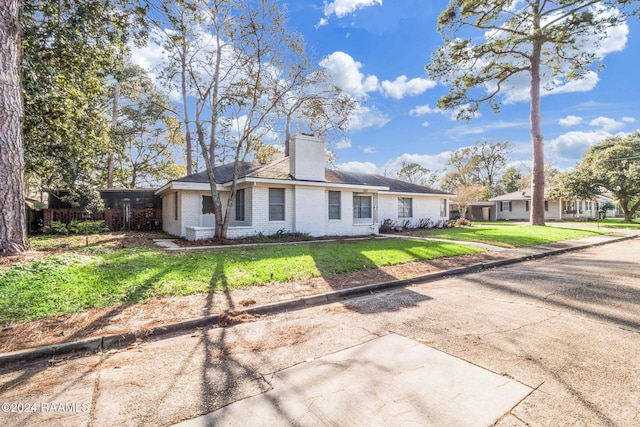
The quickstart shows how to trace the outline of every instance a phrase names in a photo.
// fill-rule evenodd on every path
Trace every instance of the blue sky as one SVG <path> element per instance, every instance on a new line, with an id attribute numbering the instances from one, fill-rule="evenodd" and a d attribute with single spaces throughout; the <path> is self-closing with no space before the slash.
<path id="1" fill-rule="evenodd" d="M 401 160 L 416 161 L 433 170 L 443 169 L 450 152 L 483 139 L 507 140 L 513 144 L 512 162 L 526 172 L 530 158 L 529 121 L 529 105 L 527 100 L 504 105 L 500 114 L 493 114 L 488 108 L 481 111 L 481 116 L 468 122 L 452 121 L 450 113 L 436 111 L 436 100 L 446 92 L 446 87 L 429 80 L 424 68 L 432 54 L 443 43 L 436 29 L 436 18 L 449 2 L 442 0 L 344 0 L 332 2 L 315 1 L 287 2 L 291 26 L 304 35 L 309 49 L 319 58 L 330 58 L 339 81 L 350 81 L 350 90 L 355 91 L 361 103 L 369 112 L 349 134 L 343 148 L 336 150 L 341 168 L 379 173 L 398 169 Z M 588 146 L 607 136 L 638 130 L 640 84 L 637 77 L 637 67 L 640 50 L 640 26 L 635 18 L 624 27 L 613 32 L 606 44 L 612 52 L 606 54 L 603 61 L 607 67 L 598 74 L 597 84 L 591 80 L 580 82 L 572 92 L 543 96 L 542 107 L 546 160 L 561 169 L 572 167 L 582 156 Z"/>
<path id="2" fill-rule="evenodd" d="M 520 95 L 528 90 L 526 84 L 505 95 L 513 101 L 503 105 L 501 114 L 495 115 L 487 108 L 482 108 L 480 116 L 468 122 L 454 121 L 450 113 L 436 109 L 436 102 L 446 91 L 446 87 L 429 79 L 424 68 L 432 54 L 443 43 L 436 29 L 436 18 L 449 2 L 445 0 L 339 0 L 333 1 L 311 0 L 281 0 L 287 5 L 290 27 L 303 35 L 313 58 L 330 72 L 334 81 L 357 100 L 360 106 L 346 139 L 333 144 L 338 157 L 338 167 L 346 170 L 393 175 L 400 167 L 402 161 L 419 163 L 433 171 L 442 171 L 451 152 L 480 140 L 506 140 L 512 143 L 511 164 L 527 173 L 530 158 L 529 121 L 529 103 Z M 640 49 L 640 23 L 635 17 L 625 25 L 614 29 L 600 49 L 606 68 L 590 78 L 563 87 L 560 93 L 543 96 L 542 111 L 546 161 L 561 169 L 571 168 L 581 158 L 588 146 L 608 136 L 628 133 L 638 129 L 640 117 L 640 85 L 636 70 Z M 134 60 L 150 69 L 160 58 L 158 52 L 148 48 L 134 53 Z"/>

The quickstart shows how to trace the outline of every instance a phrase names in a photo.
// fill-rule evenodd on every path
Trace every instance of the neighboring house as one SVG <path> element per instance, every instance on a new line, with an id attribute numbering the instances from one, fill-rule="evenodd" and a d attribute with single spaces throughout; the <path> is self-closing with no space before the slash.
<path id="1" fill-rule="evenodd" d="M 575 220 L 581 218 L 595 219 L 598 218 L 598 212 L 601 204 L 605 202 L 612 202 L 611 198 L 604 196 L 599 196 L 594 200 L 567 200 L 563 199 L 553 200 L 545 200 L 545 220 Z M 496 215 L 495 220 L 530 220 L 531 189 L 513 192 L 490 199 L 490 202 L 495 202 L 495 211 Z M 608 215 L 612 214 L 608 211 Z"/>
<path id="2" fill-rule="evenodd" d="M 448 219 L 448 201 L 453 194 L 377 175 L 346 172 L 325 168 L 324 142 L 320 139 L 305 135 L 297 135 L 292 142 L 289 156 L 266 165 L 245 162 L 240 165 L 236 199 L 232 210 L 227 236 L 231 238 L 251 236 L 260 233 L 268 235 L 280 230 L 308 233 L 313 236 L 336 235 L 366 235 L 378 232 L 380 222 L 386 219 L 397 221 L 409 220 L 413 225 L 425 217 L 435 221 Z M 155 192 L 163 198 L 163 228 L 167 233 L 193 240 L 213 237 L 215 223 L 211 194 L 206 172 L 202 172 L 171 181 Z M 234 164 L 227 164 L 215 168 L 214 173 L 224 208 L 229 197 Z"/>

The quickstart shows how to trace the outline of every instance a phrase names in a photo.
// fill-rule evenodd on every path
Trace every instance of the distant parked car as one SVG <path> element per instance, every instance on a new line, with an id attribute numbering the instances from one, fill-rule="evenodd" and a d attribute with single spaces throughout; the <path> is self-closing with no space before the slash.
<path id="1" fill-rule="evenodd" d="M 449 213 L 449 219 L 452 220 L 456 220 L 460 218 L 461 216 L 460 212 L 457 210 L 450 210 Z"/>

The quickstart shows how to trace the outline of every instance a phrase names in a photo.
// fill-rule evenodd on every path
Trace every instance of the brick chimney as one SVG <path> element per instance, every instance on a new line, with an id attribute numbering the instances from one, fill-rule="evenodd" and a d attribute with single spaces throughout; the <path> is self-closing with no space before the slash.
<path id="1" fill-rule="evenodd" d="M 298 180 L 319 181 L 325 181 L 325 164 L 324 143 L 323 139 L 312 135 L 302 134 L 297 134 L 292 139 L 289 156 L 290 168 L 290 172 L 293 177 Z"/>

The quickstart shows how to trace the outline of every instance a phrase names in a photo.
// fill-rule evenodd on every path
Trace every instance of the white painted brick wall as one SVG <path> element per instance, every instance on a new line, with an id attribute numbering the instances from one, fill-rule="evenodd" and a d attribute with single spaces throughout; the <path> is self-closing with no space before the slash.
<path id="1" fill-rule="evenodd" d="M 379 220 L 381 223 L 386 219 L 390 219 L 400 225 L 404 220 L 409 219 L 412 226 L 416 226 L 420 219 L 427 218 L 436 221 L 449 218 L 440 216 L 440 202 L 443 197 L 431 196 L 419 196 L 407 197 L 412 199 L 412 206 L 413 210 L 411 218 L 398 218 L 398 198 L 406 196 L 388 195 L 380 193 L 378 197 L 379 213 Z"/>
<path id="2" fill-rule="evenodd" d="M 324 208 L 323 208 L 325 228 L 325 235 L 332 236 L 355 235 L 368 235 L 377 233 L 377 227 L 372 228 L 372 224 L 354 224 L 353 211 L 353 191 L 340 191 L 341 195 L 341 218 L 338 220 L 328 220 L 328 192 L 325 192 Z"/>
<path id="3" fill-rule="evenodd" d="M 512 201 L 512 211 L 500 211 L 500 202 L 497 203 L 497 220 L 511 220 L 528 221 L 530 218 L 530 211 L 526 211 L 526 201 L 521 200 L 517 201 Z M 548 201 L 548 209 L 545 213 L 545 219 L 552 220 L 557 220 L 561 219 L 560 210 L 560 201 Z"/>
<path id="4" fill-rule="evenodd" d="M 169 234 L 176 236 L 180 236 L 180 228 L 179 215 L 177 220 L 174 219 L 175 199 L 175 193 L 173 192 L 166 195 L 162 197 L 162 204 L 163 230 Z"/>
<path id="5" fill-rule="evenodd" d="M 293 191 L 294 201 L 293 199 L 294 211 L 294 225 L 295 231 L 306 233 L 316 237 L 326 235 L 326 224 L 328 216 L 328 211 L 327 192 L 324 188 L 296 186 Z"/>
<path id="6" fill-rule="evenodd" d="M 377 226 L 383 219 L 390 218 L 398 222 L 397 209 L 397 195 L 373 194 L 374 223 L 356 224 L 353 217 L 353 191 L 341 191 L 341 218 L 337 220 L 328 220 L 328 190 L 322 188 L 273 186 L 273 188 L 285 188 L 285 221 L 269 221 L 269 186 L 264 184 L 246 188 L 246 221 L 240 225 L 232 221 L 228 229 L 228 238 L 235 238 L 252 236 L 261 232 L 266 235 L 273 234 L 279 230 L 307 232 L 315 236 L 329 235 L 368 235 L 377 232 Z M 179 197 L 180 205 L 178 222 L 173 220 L 173 194 L 163 197 L 163 227 L 166 232 L 183 237 L 187 234 L 186 227 L 214 227 L 214 217 L 210 214 L 202 214 L 202 197 L 210 193 L 199 191 L 181 191 Z M 412 226 L 421 218 L 440 219 L 440 197 L 413 197 L 413 211 Z M 223 208 L 227 206 L 227 195 L 222 193 Z M 209 237 L 207 233 L 201 232 L 196 235 Z M 233 208 L 230 215 L 235 216 Z"/>
<path id="7" fill-rule="evenodd" d="M 281 229 L 288 231 L 294 231 L 293 219 L 293 191 L 291 187 L 285 189 L 285 221 L 269 221 L 269 187 L 265 185 L 253 187 L 253 198 L 252 213 L 254 234 L 261 232 L 266 235 L 272 234 Z M 273 186 L 273 188 L 284 188 L 283 186 Z"/>

